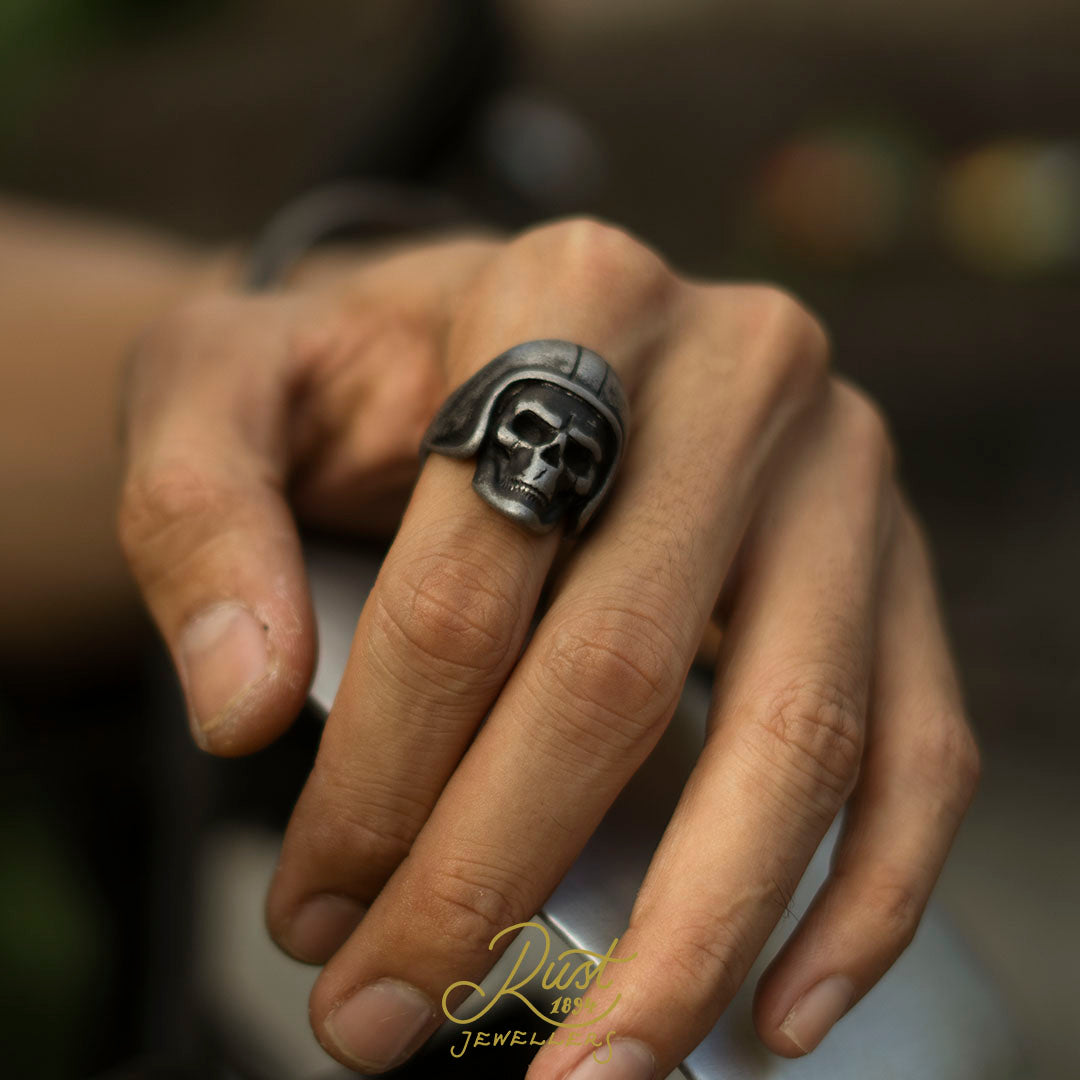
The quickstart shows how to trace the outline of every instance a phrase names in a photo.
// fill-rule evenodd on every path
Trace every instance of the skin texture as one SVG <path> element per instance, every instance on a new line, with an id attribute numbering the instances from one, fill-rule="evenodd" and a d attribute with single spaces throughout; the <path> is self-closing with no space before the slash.
<path id="1" fill-rule="evenodd" d="M 706 744 L 641 890 L 618 954 L 637 958 L 611 970 L 619 1040 L 608 1080 L 666 1075 L 705 1035 L 742 981 L 834 816 L 851 800 L 835 868 L 815 905 L 758 986 L 755 1020 L 763 1043 L 782 1056 L 807 1053 L 888 968 L 910 940 L 977 779 L 978 760 L 945 641 L 922 536 L 897 487 L 887 426 L 866 396 L 829 373 L 827 335 L 799 302 L 775 288 L 686 280 L 625 231 L 587 218 L 546 224 L 509 240 L 461 237 L 314 267 L 289 288 L 261 298 L 219 294 L 179 308 L 142 336 L 127 389 L 127 461 L 119 534 L 146 601 L 178 663 L 199 745 L 216 754 L 247 754 L 277 736 L 296 715 L 312 672 L 315 635 L 296 533 L 296 517 L 354 533 L 386 533 L 408 505 L 354 638 L 351 658 L 312 773 L 294 811 L 266 908 L 270 933 L 293 956 L 325 965 L 310 997 L 314 1033 L 338 1060 L 376 1072 L 404 1059 L 437 1027 L 442 992 L 455 981 L 480 978 L 492 962 L 491 938 L 537 910 L 670 720 L 688 669 L 704 639 L 718 662 Z M 432 456 L 415 478 L 417 446 L 445 394 L 509 345 L 543 336 L 578 341 L 617 368 L 630 397 L 633 434 L 606 509 L 573 548 L 525 533 L 471 493 L 472 463 Z M 557 1080 L 588 1064 L 589 1047 L 548 1047 L 535 1058 L 529 1080 Z M 524 652 L 522 646 L 546 580 L 548 605 Z"/>

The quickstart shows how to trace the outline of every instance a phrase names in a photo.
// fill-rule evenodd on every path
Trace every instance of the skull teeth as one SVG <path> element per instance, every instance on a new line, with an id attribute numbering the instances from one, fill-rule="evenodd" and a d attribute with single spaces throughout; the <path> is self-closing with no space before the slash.
<path id="1" fill-rule="evenodd" d="M 526 482 L 516 479 L 506 479 L 502 485 L 505 491 L 522 497 L 527 501 L 538 504 L 540 508 L 545 507 L 549 500 L 545 494 Z"/>

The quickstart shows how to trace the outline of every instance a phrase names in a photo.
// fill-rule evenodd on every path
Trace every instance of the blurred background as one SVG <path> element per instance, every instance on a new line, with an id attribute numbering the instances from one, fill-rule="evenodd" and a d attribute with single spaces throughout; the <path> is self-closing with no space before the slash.
<path id="1" fill-rule="evenodd" d="M 0 198 L 91 210 L 214 248 L 245 241 L 282 203 L 316 183 L 341 176 L 377 177 L 451 192 L 475 218 L 512 229 L 561 212 L 594 212 L 631 228 L 689 274 L 778 280 L 819 311 L 835 337 L 836 365 L 880 399 L 894 426 L 907 486 L 934 540 L 948 612 L 986 762 L 984 784 L 936 893 L 1013 1009 L 1039 1077 L 1080 1076 L 1077 994 L 1080 893 L 1080 602 L 1080 484 L 1080 7 L 1069 0 L 719 0 L 372 0 L 1 0 L 0 5 Z M 21 520 L 5 520 L 1 545 L 10 606 L 0 667 L 0 985 L 8 1002 L 0 1026 L 11 1076 L 167 1076 L 211 1055 L 186 978 L 191 850 L 201 822 L 233 812 L 280 816 L 301 776 L 272 753 L 225 769 L 193 763 L 172 683 L 111 547 L 108 475 L 81 506 L 49 504 L 50 476 L 35 474 L 34 447 L 82 412 L 47 409 L 2 434 L 4 494 L 38 483 L 43 496 Z M 15 402 L 19 356 L 0 345 L 0 401 Z M 76 408 L 111 424 L 112 394 L 100 387 Z M 63 602 L 41 600 L 30 585 L 49 573 L 64 582 Z M 10 265 L 0 279 L 0 327 L 12 301 Z M 47 536 L 70 513 L 62 541 L 26 545 L 19 536 Z M 300 727 L 290 754 L 309 761 L 313 736 Z M 12 632 L 16 608 L 33 632 Z"/>

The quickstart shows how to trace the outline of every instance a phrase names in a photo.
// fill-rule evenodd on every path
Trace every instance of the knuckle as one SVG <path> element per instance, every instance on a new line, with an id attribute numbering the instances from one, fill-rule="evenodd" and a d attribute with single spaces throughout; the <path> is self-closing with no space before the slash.
<path id="1" fill-rule="evenodd" d="M 522 575 L 505 565 L 505 560 L 484 560 L 475 549 L 446 543 L 437 553 L 427 553 L 400 561 L 377 594 L 376 623 L 382 635 L 408 654 L 410 666 L 419 661 L 425 675 L 453 690 L 462 681 L 472 684 L 480 677 L 491 677 L 500 672 L 509 658 L 521 617 Z"/>
<path id="2" fill-rule="evenodd" d="M 665 956 L 692 988 L 715 987 L 725 997 L 734 992 L 753 959 L 752 951 L 745 932 L 729 913 L 700 909 L 684 916 L 670 928 Z"/>
<path id="3" fill-rule="evenodd" d="M 738 989 L 761 947 L 753 941 L 753 929 L 766 915 L 773 921 L 785 914 L 791 914 L 790 905 L 800 875 L 786 858 L 763 851 L 757 871 L 752 878 L 735 883 L 721 902 L 710 902 L 708 890 L 700 891 L 678 911 L 677 918 L 670 918 L 670 896 L 650 891 L 647 880 L 635 905 L 630 922 L 631 931 L 660 921 L 664 926 L 664 941 L 674 967 L 683 973 L 690 988 L 696 992 L 703 986 L 714 987 L 722 1005 Z"/>
<path id="4" fill-rule="evenodd" d="M 932 721 L 923 727 L 911 751 L 914 764 L 923 774 L 928 788 L 942 796 L 959 814 L 967 809 L 975 794 L 981 775 L 981 756 L 974 734 L 966 721 L 951 712 L 943 718 Z"/>
<path id="5" fill-rule="evenodd" d="M 870 918 L 879 929 L 875 936 L 892 954 L 901 952 L 912 942 L 920 921 L 924 903 L 919 893 L 911 883 L 894 871 L 879 871 L 867 885 L 864 901 Z"/>
<path id="6" fill-rule="evenodd" d="M 302 403 L 298 416 L 340 440 L 340 451 L 354 471 L 370 468 L 373 461 L 415 466 L 417 452 L 426 429 L 446 392 L 446 379 L 433 315 L 403 310 L 400 305 L 361 302 L 297 321 L 288 337 L 292 366 L 305 374 L 305 385 L 310 388 Z M 358 407 L 358 395 L 370 392 L 368 371 L 379 370 L 379 423 L 373 423 L 374 401 L 369 409 Z"/>
<path id="7" fill-rule="evenodd" d="M 183 461 L 174 461 L 131 472 L 126 479 L 121 494 L 117 518 L 117 531 L 121 547 L 129 561 L 137 565 L 153 549 L 166 539 L 177 526 L 189 526 L 193 520 L 204 519 L 224 510 L 222 492 L 203 471 Z"/>
<path id="8" fill-rule="evenodd" d="M 790 292 L 776 286 L 767 285 L 754 288 L 749 309 L 753 332 L 759 349 L 765 355 L 765 363 L 775 367 L 779 378 L 784 384 L 813 389 L 819 386 L 827 376 L 831 348 L 827 331 L 817 316 Z"/>
<path id="9" fill-rule="evenodd" d="M 887 419 L 877 403 L 861 390 L 845 382 L 835 380 L 833 389 L 853 461 L 868 464 L 878 476 L 892 472 L 895 466 L 895 455 L 894 444 Z"/>
<path id="10" fill-rule="evenodd" d="M 315 773 L 320 806 L 325 808 L 312 817 L 313 831 L 306 843 L 309 848 L 326 851 L 344 849 L 347 863 L 355 860 L 357 853 L 362 853 L 365 872 L 380 871 L 388 875 L 408 854 L 415 838 L 427 815 L 428 807 L 418 798 L 409 795 L 408 789 L 393 790 L 378 787 L 373 776 L 361 782 L 329 763 L 325 757 L 320 756 Z"/>
<path id="11" fill-rule="evenodd" d="M 980 784 L 982 772 L 982 762 L 981 753 L 973 733 L 967 724 L 962 724 L 954 738 L 952 749 L 952 769 L 964 808 L 970 804 Z"/>
<path id="12" fill-rule="evenodd" d="M 220 355 L 223 339 L 233 339 L 244 322 L 238 316 L 244 301 L 225 295 L 207 295 L 187 299 L 161 316 L 145 330 L 139 339 L 135 351 L 137 367 L 155 363 L 156 359 L 170 359 L 179 353 L 201 350 L 203 346 L 213 347 L 215 353 Z"/>
<path id="13" fill-rule="evenodd" d="M 622 754 L 654 735 L 673 709 L 682 683 L 675 658 L 676 646 L 660 627 L 657 618 L 623 608 L 592 611 L 565 617 L 552 628 L 543 645 L 538 670 L 561 706 L 553 717 L 556 734 L 578 747 L 584 743 L 599 755 Z"/>
<path id="14" fill-rule="evenodd" d="M 216 327 L 233 313 L 235 301 L 223 296 L 209 294 L 188 299 L 182 302 L 161 317 L 156 326 L 156 332 L 164 338 L 172 340 L 184 340 L 194 337 L 200 337 L 208 327 Z"/>
<path id="15" fill-rule="evenodd" d="M 186 300 L 159 317 L 141 332 L 133 345 L 122 388 L 125 395 L 125 420 L 139 419 L 145 404 L 152 415 L 171 402 L 170 381 L 181 370 L 188 378 L 191 374 L 220 370 L 223 364 L 244 364 L 246 358 L 258 357 L 260 370 L 267 370 L 266 356 L 294 357 L 295 345 L 289 309 L 266 297 L 243 297 L 226 294 L 210 294 Z"/>
<path id="16" fill-rule="evenodd" d="M 540 257 L 557 271 L 560 283 L 572 295 L 584 288 L 593 293 L 598 286 L 610 287 L 618 284 L 626 305 L 647 303 L 663 296 L 676 279 L 662 258 L 642 241 L 621 227 L 587 216 L 576 216 L 536 227 L 522 234 L 518 243 L 532 255 Z"/>
<path id="17" fill-rule="evenodd" d="M 457 857 L 444 860 L 423 882 L 418 892 L 418 903 L 426 919 L 446 940 L 456 943 L 466 942 L 475 945 L 486 945 L 497 933 L 529 916 L 532 904 L 522 889 L 515 887 L 503 869 L 475 859 Z"/>
<path id="18" fill-rule="evenodd" d="M 805 804 L 830 819 L 850 793 L 855 781 L 863 749 L 863 731 L 862 716 L 853 696 L 841 688 L 837 680 L 816 676 L 792 681 L 771 698 L 749 730 L 758 740 L 758 749 L 769 766 L 792 785 Z"/>

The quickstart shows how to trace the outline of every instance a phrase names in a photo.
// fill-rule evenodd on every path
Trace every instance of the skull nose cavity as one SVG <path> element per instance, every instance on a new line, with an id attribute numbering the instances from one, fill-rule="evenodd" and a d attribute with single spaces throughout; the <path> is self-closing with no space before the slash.
<path id="1" fill-rule="evenodd" d="M 552 443 L 541 450 L 540 455 L 541 459 L 550 466 L 556 466 L 560 464 L 561 452 L 561 446 L 557 443 Z"/>

